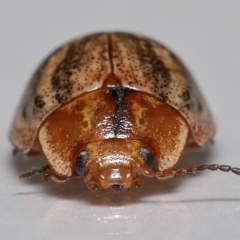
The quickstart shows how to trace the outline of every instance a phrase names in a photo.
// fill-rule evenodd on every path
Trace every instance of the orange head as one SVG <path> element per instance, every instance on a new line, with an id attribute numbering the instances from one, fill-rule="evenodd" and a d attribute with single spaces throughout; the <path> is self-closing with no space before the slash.
<path id="1" fill-rule="evenodd" d="M 75 171 L 78 176 L 83 176 L 88 188 L 93 189 L 101 188 L 102 189 L 107 189 L 122 190 L 131 188 L 132 186 L 139 187 L 144 183 L 138 176 L 142 174 L 151 174 L 155 164 L 154 159 L 150 151 L 146 148 L 144 144 L 136 140 L 116 139 L 109 139 L 95 142 L 87 144 L 80 152 L 75 163 Z"/>

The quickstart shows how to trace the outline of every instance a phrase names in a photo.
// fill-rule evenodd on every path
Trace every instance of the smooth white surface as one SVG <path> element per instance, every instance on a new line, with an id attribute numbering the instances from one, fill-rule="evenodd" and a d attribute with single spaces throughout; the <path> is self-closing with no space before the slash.
<path id="1" fill-rule="evenodd" d="M 240 0 L 224 1 L 220 0 L 210 1 L 137 0 L 65 1 L 61 0 L 41 1 L 24 0 L 18 1 L 0 1 L 0 77 L 1 81 L 0 110 L 1 161 L 0 166 L 0 239 L 125 239 L 175 239 L 239 239 L 240 207 L 240 177 L 230 173 L 214 172 L 207 172 L 168 181 L 146 180 L 145 186 L 138 191 L 115 192 L 92 192 L 86 189 L 83 183 L 74 180 L 65 184 L 43 183 L 39 177 L 29 180 L 20 180 L 16 177 L 22 171 L 42 164 L 42 160 L 24 161 L 21 157 L 13 158 L 7 136 L 16 106 L 31 75 L 43 58 L 59 45 L 77 36 L 98 31 L 118 30 L 141 33 L 156 39 L 168 46 L 183 59 L 196 78 L 210 104 L 218 125 L 218 132 L 215 139 L 215 144 L 202 152 L 188 152 L 181 163 L 182 166 L 206 163 L 214 163 L 227 164 L 240 167 L 240 129 L 239 125 L 240 111 Z"/>

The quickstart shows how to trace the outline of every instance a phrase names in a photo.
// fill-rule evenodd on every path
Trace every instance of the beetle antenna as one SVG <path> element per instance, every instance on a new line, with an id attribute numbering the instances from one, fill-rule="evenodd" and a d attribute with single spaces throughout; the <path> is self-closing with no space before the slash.
<path id="1" fill-rule="evenodd" d="M 234 168 L 228 165 L 224 165 L 212 164 L 210 165 L 203 165 L 191 167 L 184 168 L 173 170 L 169 170 L 157 172 L 154 173 L 155 176 L 161 178 L 170 177 L 168 176 L 178 177 L 184 175 L 188 173 L 192 173 L 194 174 L 198 171 L 210 170 L 213 171 L 220 170 L 224 172 L 230 172 L 230 171 L 236 174 L 236 175 L 240 175 L 240 168 Z"/>
<path id="2" fill-rule="evenodd" d="M 19 178 L 29 178 L 36 174 L 42 174 L 46 172 L 46 171 L 50 169 L 50 167 L 48 165 L 44 165 L 46 166 L 32 168 L 32 169 L 21 173 L 19 176 Z"/>

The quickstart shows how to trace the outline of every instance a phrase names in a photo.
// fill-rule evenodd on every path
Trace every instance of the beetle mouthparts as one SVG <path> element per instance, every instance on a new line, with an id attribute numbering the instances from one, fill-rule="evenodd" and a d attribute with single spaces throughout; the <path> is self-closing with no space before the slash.
<path id="1" fill-rule="evenodd" d="M 114 184 L 110 186 L 111 189 L 116 190 L 122 190 L 122 186 L 119 184 Z"/>

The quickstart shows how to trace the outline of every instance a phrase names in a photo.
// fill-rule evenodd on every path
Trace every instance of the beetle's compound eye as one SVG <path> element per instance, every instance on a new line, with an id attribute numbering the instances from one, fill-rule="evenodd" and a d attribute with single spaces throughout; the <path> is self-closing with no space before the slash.
<path id="1" fill-rule="evenodd" d="M 79 176 L 84 176 L 86 172 L 85 164 L 86 164 L 88 157 L 88 152 L 86 151 L 81 151 L 77 157 L 75 164 L 75 168 L 76 172 Z"/>
<path id="2" fill-rule="evenodd" d="M 146 148 L 141 148 L 140 153 L 143 158 L 145 162 L 145 167 L 150 170 L 153 170 L 155 160 L 154 162 L 154 158 L 151 152 Z"/>

